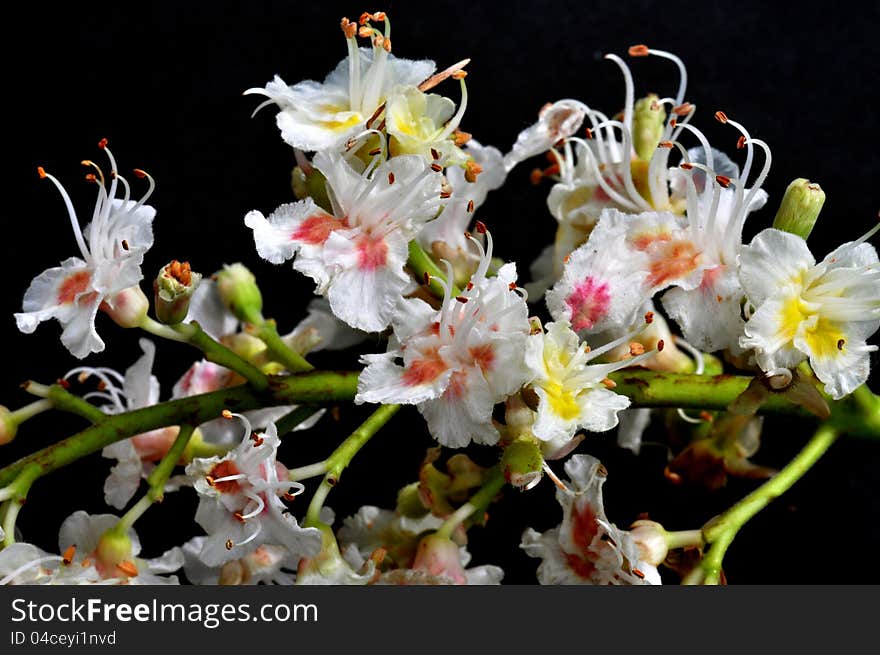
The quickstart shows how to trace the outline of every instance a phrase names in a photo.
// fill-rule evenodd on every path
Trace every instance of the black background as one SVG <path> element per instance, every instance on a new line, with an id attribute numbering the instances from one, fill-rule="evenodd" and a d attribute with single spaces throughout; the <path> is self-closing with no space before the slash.
<path id="1" fill-rule="evenodd" d="M 107 136 L 123 172 L 139 166 L 157 178 L 155 244 L 144 265 L 146 279 L 171 258 L 186 259 L 206 275 L 234 260 L 246 263 L 263 283 L 267 312 L 288 330 L 303 316 L 313 285 L 287 267 L 274 267 L 258 259 L 242 219 L 250 208 L 268 212 L 290 199 L 289 174 L 294 158 L 275 127 L 271 109 L 249 118 L 259 99 L 240 95 L 279 74 L 288 82 L 322 78 L 346 54 L 338 19 L 384 8 L 392 18 L 394 50 L 399 57 L 434 59 L 440 68 L 468 56 L 470 102 L 462 128 L 504 152 L 545 102 L 572 96 L 611 114 L 622 107 L 623 85 L 616 67 L 601 56 L 641 42 L 678 53 L 691 75 L 687 99 L 699 107 L 693 123 L 706 131 L 714 145 L 732 153 L 737 134 L 716 124 L 711 115 L 721 108 L 773 148 L 773 168 L 765 186 L 771 202 L 746 225 L 747 237 L 770 224 L 782 191 L 793 177 L 806 177 L 823 185 L 829 199 L 810 243 L 818 258 L 843 241 L 858 237 L 873 224 L 880 204 L 873 169 L 877 148 L 878 10 L 867 3 L 837 3 L 821 12 L 805 3 L 744 3 L 558 2 L 459 3 L 443 1 L 366 6 L 345 2 L 77 3 L 59 10 L 40 3 L 21 4 L 17 20 L 4 20 L 5 152 L 2 293 L 3 374 L 0 378 L 0 402 L 14 409 L 31 399 L 17 387 L 27 377 L 49 383 L 77 363 L 58 342 L 58 323 L 43 324 L 33 336 L 18 334 L 12 317 L 32 276 L 76 252 L 65 211 L 54 187 L 37 179 L 36 166 L 43 165 L 65 184 L 85 224 L 93 205 L 93 188 L 81 181 L 81 158 L 102 159 L 97 140 Z M 725 560 L 730 583 L 877 583 L 880 576 L 871 563 L 880 541 L 880 494 L 873 478 L 880 460 L 879 445 L 843 438 L 799 484 L 743 528 Z M 599 455 L 611 473 L 605 488 L 608 517 L 623 528 L 644 511 L 671 529 L 694 529 L 755 486 L 737 479 L 718 493 L 675 487 L 663 478 L 666 450 L 648 445 L 638 458 L 614 447 L 611 433 L 592 436 L 579 450 Z M 408 407 L 357 457 L 327 501 L 341 519 L 366 503 L 392 507 L 396 488 L 413 479 L 430 440 L 416 411 Z M 519 537 L 527 525 L 544 531 L 560 520 L 550 483 L 523 494 L 511 491 L 491 511 L 488 526 L 470 533 L 474 562 L 503 565 L 510 583 L 532 583 L 537 562 L 519 551 Z M 499 254 L 520 264 L 520 280 L 527 280 L 528 264 L 551 238 L 556 225 L 544 206 L 548 187 L 531 187 L 528 162 L 512 173 L 505 188 L 491 196 L 479 216 L 493 230 Z M 97 455 L 37 482 L 18 522 L 27 539 L 52 550 L 60 523 L 72 510 L 105 511 L 100 491 L 110 463 Z M 196 497 L 188 490 L 172 496 L 137 522 L 148 557 L 200 532 L 191 519 Z M 346 406 L 337 423 L 326 417 L 315 431 L 294 435 L 285 442 L 280 459 L 293 467 L 323 458 L 369 409 Z M 0 465 L 75 431 L 82 423 L 73 417 L 42 416 L 25 425 L 14 443 L 0 449 Z M 757 463 L 781 467 L 809 437 L 810 425 L 779 419 L 767 423 Z M 125 369 L 139 354 L 136 337 L 99 316 L 99 331 L 109 346 L 88 363 Z M 637 91 L 674 95 L 678 77 L 670 62 L 640 59 L 632 62 Z M 166 397 L 195 354 L 186 346 L 162 343 L 156 367 Z M 356 353 L 313 358 L 317 365 L 355 367 Z M 489 465 L 496 453 L 490 448 L 468 450 L 476 460 Z M 457 101 L 457 89 L 439 88 Z"/>

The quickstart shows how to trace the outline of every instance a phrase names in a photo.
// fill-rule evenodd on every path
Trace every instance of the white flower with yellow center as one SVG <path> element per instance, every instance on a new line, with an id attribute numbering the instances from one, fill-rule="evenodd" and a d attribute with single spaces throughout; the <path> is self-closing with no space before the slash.
<path id="1" fill-rule="evenodd" d="M 611 372 L 635 364 L 656 354 L 653 350 L 620 361 L 604 364 L 589 364 L 592 360 L 616 348 L 634 337 L 633 332 L 592 351 L 585 342 L 581 343 L 577 335 L 565 321 L 547 324 L 545 333 L 531 335 L 526 342 L 525 363 L 533 377 L 529 385 L 539 397 L 536 420 L 532 428 L 533 434 L 543 441 L 565 442 L 573 437 L 577 429 L 581 428 L 592 431 L 607 431 L 618 424 L 617 413 L 630 405 L 629 399 L 610 390 L 603 382 Z"/>
<path id="2" fill-rule="evenodd" d="M 803 238 L 772 228 L 762 231 L 741 252 L 739 274 L 749 302 L 755 308 L 745 326 L 745 336 L 740 339 L 741 347 L 754 349 L 757 362 L 765 372 L 780 368 L 792 368 L 807 359 L 828 393 L 835 399 L 842 398 L 866 381 L 869 373 L 869 353 L 878 348 L 865 342 L 880 326 L 880 265 L 875 247 L 865 242 L 880 229 L 879 224 L 861 238 L 838 247 L 817 264 Z"/>
<path id="3" fill-rule="evenodd" d="M 263 88 L 246 89 L 245 94 L 259 94 L 268 98 L 255 112 L 269 104 L 276 104 L 280 109 L 276 121 L 285 142 L 296 148 L 306 151 L 316 151 L 331 147 L 363 129 L 368 120 L 381 108 L 391 90 L 398 86 L 414 87 L 430 76 L 436 67 L 432 60 L 412 61 L 391 56 L 390 23 L 384 13 L 378 12 L 372 15 L 363 14 L 360 26 L 344 18 L 341 25 L 347 39 L 349 55 L 326 78 L 323 83 L 307 80 L 289 87 L 278 75 Z M 357 35 L 372 39 L 372 48 L 358 48 Z M 369 24 L 370 19 L 385 22 L 384 32 L 380 32 Z"/>
<path id="4" fill-rule="evenodd" d="M 445 166 L 455 165 L 462 166 L 468 161 L 468 157 L 455 143 L 455 131 L 459 126 L 467 106 L 467 92 L 462 70 L 455 75 L 460 79 L 462 99 L 457 111 L 453 101 L 437 94 L 426 94 L 414 86 L 397 86 L 387 100 L 386 123 L 388 134 L 392 137 L 389 146 L 392 154 L 418 154 L 430 161 L 433 157 L 432 149 L 439 155 L 438 162 Z"/>

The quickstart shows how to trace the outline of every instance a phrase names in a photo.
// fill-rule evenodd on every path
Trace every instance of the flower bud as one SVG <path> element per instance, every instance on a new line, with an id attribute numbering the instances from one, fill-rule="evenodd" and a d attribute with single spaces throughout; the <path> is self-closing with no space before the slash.
<path id="1" fill-rule="evenodd" d="M 242 263 L 236 263 L 231 265 L 225 265 L 223 269 L 217 273 L 217 289 L 224 304 L 235 317 L 242 321 L 257 324 L 262 322 L 262 296 L 253 274 Z"/>
<path id="2" fill-rule="evenodd" d="M 318 206 L 329 210 L 331 206 L 326 188 L 326 178 L 321 172 L 310 166 L 308 174 L 301 166 L 297 166 L 292 170 L 291 179 L 291 186 L 297 199 L 303 199 L 310 196 Z"/>
<path id="3" fill-rule="evenodd" d="M 630 534 L 639 548 L 641 561 L 657 567 L 666 560 L 668 548 L 665 529 L 658 523 L 648 520 L 636 520 L 630 528 Z"/>
<path id="4" fill-rule="evenodd" d="M 111 317 L 114 322 L 125 328 L 136 328 L 142 325 L 149 308 L 149 300 L 139 286 L 135 285 L 119 292 L 101 304 L 101 310 Z"/>
<path id="5" fill-rule="evenodd" d="M 172 325 L 182 322 L 186 318 L 191 298 L 203 277 L 198 273 L 192 272 L 189 263 L 173 260 L 161 269 L 154 282 L 154 301 L 156 318 L 160 323 Z"/>
<path id="6" fill-rule="evenodd" d="M 506 481 L 518 489 L 527 490 L 535 486 L 543 476 L 543 458 L 540 447 L 534 439 L 529 437 L 519 437 L 505 448 L 501 460 L 502 470 Z"/>
<path id="7" fill-rule="evenodd" d="M 825 194 L 819 185 L 803 178 L 797 178 L 790 183 L 786 190 L 773 223 L 774 228 L 794 234 L 806 239 L 812 231 L 825 200 Z"/>
<path id="8" fill-rule="evenodd" d="M 0 445 L 4 445 L 10 442 L 15 438 L 17 431 L 18 423 L 13 416 L 11 411 L 4 406 L 0 406 Z"/>
<path id="9" fill-rule="evenodd" d="M 428 509 L 422 501 L 419 489 L 419 482 L 414 482 L 400 489 L 397 495 L 396 512 L 402 516 L 409 518 L 421 518 L 428 513 Z"/>
<path id="10" fill-rule="evenodd" d="M 416 556 L 412 568 L 417 571 L 421 571 L 435 577 L 443 577 L 451 579 L 455 584 L 467 584 L 467 579 L 460 559 L 459 546 L 449 538 L 434 534 L 430 534 L 421 539 L 418 546 Z"/>
<path id="11" fill-rule="evenodd" d="M 650 161 L 663 135 L 666 116 L 666 112 L 658 101 L 658 95 L 650 94 L 640 99 L 634 104 L 633 121 L 633 132 L 634 148 L 639 158 L 645 161 Z"/>
<path id="12" fill-rule="evenodd" d="M 99 569 L 110 570 L 114 569 L 123 562 L 131 559 L 132 555 L 132 542 L 128 534 L 119 531 L 115 528 L 111 528 L 100 537 L 95 554 L 97 558 Z"/>

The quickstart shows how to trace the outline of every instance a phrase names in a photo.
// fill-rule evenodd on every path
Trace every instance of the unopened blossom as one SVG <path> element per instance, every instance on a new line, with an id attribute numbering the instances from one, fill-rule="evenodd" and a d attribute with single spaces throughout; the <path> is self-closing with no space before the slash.
<path id="1" fill-rule="evenodd" d="M 627 397 L 614 392 L 603 383 L 611 372 L 636 364 L 653 356 L 654 352 L 641 352 L 631 358 L 609 363 L 591 363 L 594 359 L 631 340 L 634 334 L 629 334 L 600 348 L 591 350 L 586 342 L 582 342 L 566 322 L 554 322 L 546 325 L 546 332 L 530 335 L 526 343 L 525 362 L 531 374 L 529 386 L 538 396 L 537 418 L 531 430 L 540 440 L 564 443 L 571 439 L 579 428 L 597 432 L 610 430 L 618 424 L 617 412 L 627 408 L 631 402 Z"/>
<path id="2" fill-rule="evenodd" d="M 574 455 L 564 465 L 572 485 L 558 490 L 556 496 L 563 509 L 563 520 L 559 526 L 541 534 L 529 527 L 523 534 L 521 546 L 529 556 L 542 559 L 536 573 L 540 584 L 594 584 L 599 585 L 662 584 L 656 567 L 642 560 L 639 545 L 630 533 L 619 529 L 609 522 L 603 508 L 602 488 L 608 473 L 597 459 L 588 455 Z"/>
<path id="3" fill-rule="evenodd" d="M 257 211 L 248 212 L 244 224 L 253 229 L 256 248 L 261 257 L 275 264 L 294 258 L 293 268 L 316 280 L 316 293 L 327 296 L 334 315 L 351 326 L 369 332 L 382 330 L 390 323 L 395 305 L 411 282 L 404 268 L 408 255 L 408 244 L 423 224 L 433 217 L 441 207 L 441 173 L 419 156 L 403 155 L 377 164 L 375 159 L 363 172 L 358 172 L 342 154 L 319 151 L 312 164 L 325 175 L 333 213 L 321 209 L 311 198 L 281 206 L 267 218 Z"/>
<path id="4" fill-rule="evenodd" d="M 426 420 L 430 434 L 442 444 L 451 447 L 463 447 L 472 441 L 490 445 L 498 441 L 500 435 L 492 422 L 493 406 L 518 390 L 527 377 L 523 359 L 523 351 L 529 330 L 527 303 L 515 286 L 516 270 L 513 263 L 504 264 L 492 278 L 487 276 L 492 253 L 492 237 L 486 232 L 488 246 L 470 282 L 460 295 L 454 296 L 447 280 L 441 308 L 435 309 L 421 299 L 400 300 L 393 321 L 394 337 L 386 353 L 363 356 L 361 361 L 367 365 L 360 377 L 355 402 L 415 404 Z"/>
<path id="5" fill-rule="evenodd" d="M 357 24 L 343 19 L 342 28 L 347 40 L 349 54 L 321 83 L 309 80 L 289 86 L 278 76 L 264 88 L 251 88 L 244 93 L 264 95 L 268 98 L 257 110 L 268 104 L 276 104 L 279 109 L 276 120 L 284 141 L 295 148 L 306 151 L 319 151 L 336 145 L 367 127 L 366 123 L 381 107 L 395 87 L 416 87 L 434 72 L 435 62 L 426 60 L 415 61 L 398 58 L 391 54 L 390 22 L 384 13 L 377 13 L 368 18 L 385 23 L 384 31 L 380 32 L 367 21 L 359 30 Z M 360 31 L 372 42 L 372 48 L 359 48 L 356 41 Z"/>
<path id="6" fill-rule="evenodd" d="M 540 109 L 537 122 L 519 134 L 516 141 L 509 152 L 504 157 L 504 166 L 507 171 L 511 170 L 518 164 L 531 157 L 548 151 L 555 143 L 572 135 L 580 128 L 586 114 L 584 104 L 573 100 L 564 100 L 553 103 L 549 103 Z"/>
<path id="7" fill-rule="evenodd" d="M 880 224 L 859 239 L 843 244 L 817 263 L 801 237 L 772 228 L 762 231 L 741 252 L 739 273 L 748 301 L 753 308 L 739 345 L 753 350 L 759 367 L 769 373 L 779 368 L 791 369 L 807 359 L 828 394 L 837 400 L 850 393 L 867 380 L 869 372 L 869 353 L 878 347 L 865 342 L 880 328 L 880 265 L 876 249 L 866 241 L 880 229 Z"/>
<path id="8" fill-rule="evenodd" d="M 47 269 L 32 281 L 24 296 L 22 313 L 15 313 L 16 324 L 21 332 L 32 333 L 40 322 L 54 318 L 64 327 L 60 340 L 76 358 L 84 358 L 90 353 L 103 351 L 105 345 L 94 327 L 98 309 L 105 311 L 117 322 L 127 327 L 134 327 L 146 314 L 149 302 L 137 285 L 143 277 L 141 267 L 145 253 L 153 243 L 152 223 L 156 210 L 144 204 L 154 189 L 153 179 L 141 170 L 135 170 L 135 175 L 149 179 L 149 189 L 139 201 L 131 200 L 128 182 L 118 174 L 116 163 L 104 140 L 99 144 L 110 160 L 110 173 L 108 181 L 99 167 L 90 161 L 85 163 L 96 171 L 86 177 L 96 183 L 98 195 L 91 221 L 83 232 L 69 196 L 58 180 L 39 167 L 40 176 L 51 181 L 58 189 L 66 206 L 81 256 L 65 259 L 60 266 Z M 116 196 L 122 186 L 122 198 Z"/>
<path id="9" fill-rule="evenodd" d="M 90 515 L 83 511 L 77 511 L 64 520 L 59 533 L 59 555 L 48 553 L 29 543 L 17 542 L 0 551 L 0 584 L 144 584 L 148 585 L 167 584 L 178 584 L 177 575 L 167 575 L 180 570 L 184 560 L 182 551 L 176 546 L 157 558 L 145 559 L 138 557 L 141 549 L 139 539 L 132 528 L 127 531 L 128 554 L 120 561 L 114 561 L 101 552 L 102 537 L 118 523 L 119 517 L 107 514 Z"/>
<path id="10" fill-rule="evenodd" d="M 321 536 L 317 528 L 301 528 L 282 502 L 281 496 L 291 500 L 304 489 L 302 485 L 288 480 L 286 469 L 275 460 L 280 441 L 274 424 L 269 424 L 263 433 L 252 432 L 250 424 L 242 415 L 235 415 L 245 424 L 244 437 L 239 445 L 223 457 L 196 458 L 185 469 L 199 495 L 199 504 L 195 518 L 208 534 L 198 557 L 209 566 L 217 566 L 234 559 L 240 559 L 266 542 L 284 546 L 294 558 L 316 555 L 320 548 Z"/>

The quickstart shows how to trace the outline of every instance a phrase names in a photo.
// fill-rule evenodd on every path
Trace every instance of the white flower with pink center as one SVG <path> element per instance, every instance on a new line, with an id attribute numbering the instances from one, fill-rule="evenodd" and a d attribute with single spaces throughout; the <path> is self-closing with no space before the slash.
<path id="1" fill-rule="evenodd" d="M 355 402 L 415 404 L 426 419 L 430 433 L 442 444 L 451 447 L 463 447 L 472 441 L 485 444 L 495 444 L 500 437 L 491 419 L 494 405 L 519 389 L 528 376 L 523 359 L 525 341 L 529 333 L 528 312 L 523 291 L 517 289 L 515 264 L 504 264 L 495 277 L 486 277 L 493 250 L 491 236 L 487 233 L 487 252 L 481 254 L 480 265 L 461 295 L 454 296 L 449 282 L 445 282 L 445 295 L 439 311 L 420 299 L 402 299 L 393 320 L 394 336 L 386 353 L 363 356 L 362 360 L 367 366 L 361 374 Z M 486 229 L 478 224 L 479 232 Z"/>
<path id="2" fill-rule="evenodd" d="M 153 191 L 154 185 L 152 178 L 136 168 L 135 175 L 149 179 L 149 189 L 139 201 L 131 200 L 128 182 L 118 174 L 115 160 L 106 145 L 106 139 L 99 144 L 110 160 L 109 188 L 101 170 L 92 162 L 83 162 L 96 171 L 86 177 L 97 183 L 98 195 L 90 224 L 82 230 L 69 196 L 58 180 L 40 168 L 40 176 L 51 181 L 58 189 L 66 206 L 82 258 L 71 257 L 63 261 L 60 266 L 48 269 L 34 279 L 25 293 L 22 312 L 15 315 L 17 326 L 23 333 L 32 333 L 41 322 L 54 318 L 63 325 L 61 341 L 75 357 L 82 359 L 90 353 L 103 351 L 106 346 L 95 329 L 95 319 L 100 308 L 118 320 L 146 312 L 146 298 L 137 286 L 142 277 L 141 266 L 145 253 L 153 244 L 152 223 L 156 210 L 144 204 Z M 123 198 L 116 198 L 120 185 L 124 189 Z"/>
<path id="3" fill-rule="evenodd" d="M 736 261 L 742 246 L 743 225 L 749 213 L 765 204 L 766 194 L 760 187 L 769 171 L 770 161 L 769 150 L 763 142 L 749 137 L 742 127 L 722 114 L 724 121 L 738 128 L 743 134 L 740 143 L 747 148 L 747 160 L 742 176 L 736 179 L 716 174 L 709 166 L 691 162 L 683 149 L 687 206 L 687 219 L 668 212 L 647 211 L 633 215 L 614 209 L 604 209 L 587 242 L 571 254 L 560 281 L 547 296 L 548 307 L 555 319 L 568 319 L 576 331 L 594 332 L 626 326 L 646 301 L 659 291 L 672 287 L 661 299 L 666 310 L 682 329 L 686 339 L 699 349 L 709 351 L 729 349 L 740 353 L 738 342 L 744 323 L 739 312 L 744 294 L 736 273 Z M 754 145 L 761 147 L 767 155 L 764 165 L 752 188 L 746 190 L 745 183 L 751 169 Z M 702 134 L 690 125 L 683 125 L 705 144 L 704 157 L 711 162 L 712 154 Z"/>
<path id="4" fill-rule="evenodd" d="M 384 330 L 391 321 L 395 305 L 412 280 L 404 269 L 408 254 L 408 243 L 425 223 L 436 215 L 444 201 L 441 197 L 442 176 L 437 165 L 429 165 L 422 157 L 414 155 L 398 156 L 381 163 L 378 156 L 359 174 L 345 156 L 330 152 L 318 152 L 312 164 L 326 177 L 332 213 L 321 208 L 310 198 L 281 206 L 266 219 L 258 210 L 248 213 L 244 223 L 253 230 L 258 254 L 272 263 L 281 263 L 295 257 L 293 268 L 315 280 L 317 293 L 328 296 L 332 312 L 348 325 L 369 332 Z"/>
<path id="5" fill-rule="evenodd" d="M 662 584 L 656 567 L 642 560 L 639 545 L 630 533 L 619 529 L 609 522 L 603 506 L 602 488 L 607 476 L 607 471 L 596 458 L 588 455 L 574 455 L 564 464 L 572 487 L 560 483 L 556 496 L 563 508 L 564 517 L 561 525 L 541 534 L 528 527 L 523 536 L 521 546 L 528 555 L 542 560 L 537 570 L 538 581 L 544 585 L 571 584 L 622 585 Z"/>
<path id="6" fill-rule="evenodd" d="M 396 86 L 416 87 L 434 72 L 435 63 L 427 60 L 415 61 L 397 58 L 391 54 L 390 22 L 384 13 L 378 12 L 368 18 L 385 23 L 382 33 L 367 22 L 360 26 L 345 19 L 341 23 L 348 43 L 348 54 L 326 78 L 323 83 L 308 80 L 289 86 L 278 76 L 264 88 L 250 88 L 244 94 L 259 94 L 268 98 L 254 113 L 268 104 L 276 104 L 279 109 L 276 120 L 284 141 L 295 148 L 306 151 L 317 151 L 332 147 L 352 135 L 364 129 L 367 122 L 383 105 Z M 372 41 L 372 48 L 359 48 L 357 42 L 358 32 Z"/>
<path id="7" fill-rule="evenodd" d="M 199 504 L 195 519 L 208 533 L 198 557 L 208 566 L 218 566 L 234 559 L 240 559 L 267 542 L 285 547 L 294 558 L 315 556 L 321 548 L 321 533 L 316 528 L 301 528 L 280 499 L 291 500 L 304 490 L 303 486 L 288 479 L 287 469 L 275 460 L 280 441 L 273 423 L 262 433 L 252 432 L 250 424 L 243 415 L 229 414 L 230 418 L 237 417 L 244 423 L 245 435 L 239 446 L 222 457 L 196 458 L 185 469 L 199 495 Z"/>

